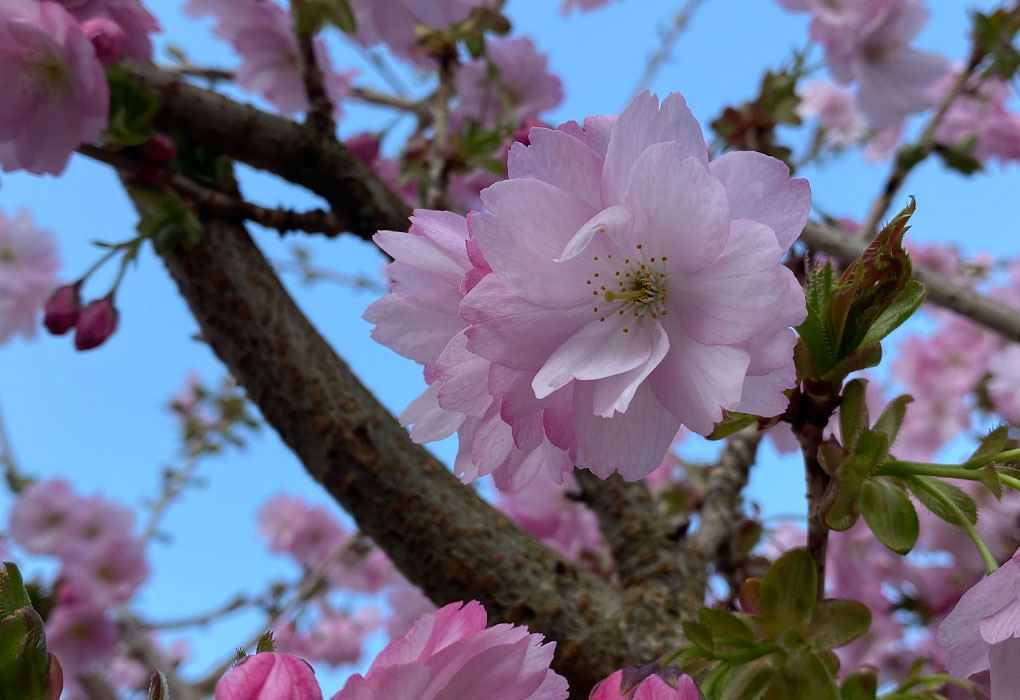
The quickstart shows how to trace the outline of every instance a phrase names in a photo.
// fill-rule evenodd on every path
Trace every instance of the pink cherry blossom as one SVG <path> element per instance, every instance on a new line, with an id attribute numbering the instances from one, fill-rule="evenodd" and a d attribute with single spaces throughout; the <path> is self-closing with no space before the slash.
<path id="1" fill-rule="evenodd" d="M 39 313 L 56 287 L 56 273 L 60 265 L 54 238 L 50 232 L 36 227 L 28 211 L 19 211 L 11 220 L 0 210 L 0 345 L 17 333 L 26 338 L 35 337 Z"/>
<path id="2" fill-rule="evenodd" d="M 392 583 L 386 591 L 386 598 L 391 610 L 391 615 L 386 624 L 386 630 L 391 640 L 403 637 L 420 617 L 426 614 L 435 612 L 437 608 L 424 594 L 420 589 L 401 575 L 396 574 Z"/>
<path id="3" fill-rule="evenodd" d="M 191 15 L 213 14 L 218 20 L 214 32 L 229 42 L 242 58 L 242 64 L 237 73 L 237 83 L 249 91 L 259 93 L 286 117 L 307 110 L 308 104 L 301 72 L 297 41 L 290 14 L 272 0 L 189 0 L 184 11 Z M 319 40 L 314 43 L 317 64 L 324 75 L 326 90 L 339 111 L 341 101 L 347 94 L 353 73 L 338 73 L 333 70 L 325 45 Z"/>
<path id="4" fill-rule="evenodd" d="M 542 634 L 528 634 L 527 628 L 502 623 L 486 629 L 487 613 L 477 601 L 453 603 L 422 617 L 403 638 L 393 641 L 380 653 L 364 676 L 357 674 L 350 677 L 344 687 L 332 700 L 436 700 L 448 698 L 486 698 L 490 700 L 564 700 L 568 695 L 567 681 L 550 669 L 555 643 L 543 643 Z"/>
<path id="5" fill-rule="evenodd" d="M 628 678 L 628 670 L 618 670 L 597 685 L 590 696 L 590 700 L 703 700 L 704 697 L 692 678 L 687 675 L 672 678 L 668 681 L 661 675 L 654 673 L 643 678 L 636 683 Z M 638 678 L 642 674 L 635 674 Z"/>
<path id="6" fill-rule="evenodd" d="M 1020 596 L 1020 557 L 1015 555 L 1008 562 L 967 591 L 954 609 L 939 626 L 937 634 L 938 642 L 948 650 L 948 669 L 953 676 L 962 680 L 984 669 L 990 670 L 992 698 L 1011 698 L 1020 684 Z"/>
<path id="7" fill-rule="evenodd" d="M 160 31 L 160 25 L 154 16 L 145 8 L 140 0 L 58 0 L 82 25 L 91 21 L 100 20 L 112 22 L 120 31 L 122 38 L 118 39 L 122 55 L 142 61 L 152 60 L 152 45 L 149 35 Z"/>
<path id="8" fill-rule="evenodd" d="M 27 551 L 37 554 L 56 554 L 61 551 L 65 542 L 73 540 L 75 535 L 73 515 L 77 501 L 69 483 L 61 478 L 33 483 L 22 491 L 10 512 L 10 531 L 14 540 Z"/>
<path id="9" fill-rule="evenodd" d="M 97 57 L 104 66 L 114 65 L 121 59 L 124 53 L 124 47 L 127 39 L 123 29 L 116 23 L 104 17 L 98 17 L 87 21 L 82 24 L 82 30 L 92 43 Z"/>
<path id="10" fill-rule="evenodd" d="M 461 303 L 461 316 L 469 322 L 467 350 L 499 364 L 534 376 L 530 383 L 535 399 L 565 400 L 581 463 L 602 477 L 617 469 L 628 479 L 641 478 L 657 467 L 681 424 L 707 435 L 725 411 L 747 406 L 772 416 L 786 409 L 784 390 L 793 384 L 791 325 L 804 317 L 803 292 L 779 261 L 800 232 L 808 212 L 810 193 L 805 180 L 791 180 L 783 163 L 757 153 L 730 153 L 709 164 L 701 129 L 678 93 L 661 104 L 647 92 L 635 98 L 617 120 L 598 118 L 552 130 L 532 129 L 529 146 L 515 144 L 509 158 L 509 178 L 481 193 L 488 212 L 471 214 L 470 227 L 492 272 L 481 279 Z M 746 378 L 758 377 L 745 393 Z"/>
<path id="11" fill-rule="evenodd" d="M 311 666 L 299 657 L 284 653 L 262 652 L 247 657 L 238 663 L 220 679 L 215 688 L 214 700 L 322 700 L 322 694 Z"/>
<path id="12" fill-rule="evenodd" d="M 866 123 L 856 104 L 852 93 L 844 88 L 830 83 L 815 81 L 805 86 L 799 93 L 801 99 L 797 109 L 797 114 L 803 118 L 817 117 L 825 132 L 825 140 L 834 146 L 845 147 L 855 144 L 862 139 L 866 132 Z"/>
<path id="13" fill-rule="evenodd" d="M 0 7 L 0 87 L 5 97 L 0 114 L 0 166 L 5 171 L 25 170 L 35 174 L 61 174 L 74 150 L 82 143 L 96 139 L 107 126 L 109 93 L 102 65 L 96 57 L 94 48 L 73 17 L 59 4 L 52 2 L 37 3 L 30 0 L 7 0 Z"/>
<path id="14" fill-rule="evenodd" d="M 1011 345 L 989 361 L 988 368 L 991 373 L 991 378 L 988 383 L 988 392 L 997 412 L 1006 419 L 1015 424 L 1020 424 L 1020 346 Z"/>
<path id="15" fill-rule="evenodd" d="M 976 81 L 951 103 L 936 133 L 936 138 L 942 143 L 955 147 L 969 138 L 976 138 L 973 154 L 977 159 L 983 161 L 994 158 L 1004 162 L 1020 159 L 1020 116 L 1008 109 L 1007 104 L 1011 97 L 1011 90 L 1008 84 L 994 77 L 982 76 L 980 81 Z M 954 81 L 959 73 L 959 67 L 953 67 L 934 87 L 934 92 L 941 97 Z"/>
<path id="16" fill-rule="evenodd" d="M 554 482 L 548 477 L 540 474 L 527 486 L 518 493 L 500 492 L 496 505 L 523 529 L 547 546 L 574 560 L 581 560 L 583 554 L 596 559 L 603 559 L 608 555 L 596 517 L 586 505 L 568 497 L 570 491 L 578 491 L 574 478 L 568 474 L 561 485 Z"/>
<path id="17" fill-rule="evenodd" d="M 79 595 L 99 606 L 109 606 L 128 601 L 148 577 L 149 569 L 143 545 L 140 541 L 124 534 L 116 534 L 102 539 L 94 543 L 65 551 L 62 577 L 71 584 Z"/>
<path id="18" fill-rule="evenodd" d="M 311 662 L 320 662 L 333 667 L 356 662 L 361 658 L 363 639 L 380 626 L 381 620 L 378 611 L 370 607 L 362 608 L 353 615 L 333 609 L 323 602 L 320 606 L 320 612 L 312 625 L 300 630 L 297 624 L 293 623 L 274 630 L 274 634 L 277 650 L 295 655 Z"/>
<path id="19" fill-rule="evenodd" d="M 487 4 L 491 0 L 351 0 L 351 6 L 356 16 L 358 41 L 367 46 L 385 42 L 399 57 L 411 58 L 416 56 L 415 28 L 420 24 L 433 29 L 444 29 L 467 18 L 474 8 Z"/>
<path id="20" fill-rule="evenodd" d="M 870 140 L 864 150 L 864 156 L 868 161 L 875 162 L 882 162 L 890 158 L 896 151 L 902 135 L 903 129 L 902 125 L 894 125 L 881 130 Z"/>
<path id="21" fill-rule="evenodd" d="M 72 678 L 81 673 L 104 666 L 113 655 L 118 641 L 118 635 L 115 622 L 103 607 L 85 603 L 57 604 L 46 620 L 46 641 L 48 650 L 58 658 L 66 677 Z"/>
<path id="22" fill-rule="evenodd" d="M 512 127 L 536 119 L 543 113 L 557 107 L 563 98 L 563 88 L 560 79 L 548 72 L 548 59 L 546 55 L 538 53 L 531 39 L 524 37 L 490 39 L 486 45 L 486 55 L 461 66 L 456 73 L 456 90 L 461 100 L 454 117 L 461 119 L 473 119 L 486 126 L 508 124 Z M 494 80 L 491 74 L 492 67 L 498 72 L 498 79 Z M 512 111 L 506 113 L 507 105 Z"/>
<path id="23" fill-rule="evenodd" d="M 909 44 L 928 21 L 928 13 L 919 0 L 863 0 L 851 3 L 825 3 L 820 0 L 797 3 L 814 14 L 810 36 L 824 46 L 830 71 L 839 83 L 845 85 L 857 82 L 857 104 L 873 126 L 880 129 L 897 125 L 907 115 L 925 110 L 935 103 L 930 87 L 945 72 L 946 62 L 941 57 L 911 48 Z"/>

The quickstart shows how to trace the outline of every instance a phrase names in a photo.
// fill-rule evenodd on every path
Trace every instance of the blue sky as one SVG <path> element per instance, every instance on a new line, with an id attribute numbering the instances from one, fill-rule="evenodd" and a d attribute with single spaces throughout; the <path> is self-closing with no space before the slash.
<path id="1" fill-rule="evenodd" d="M 99 491 L 136 508 L 157 492 L 159 466 L 177 460 L 177 428 L 165 405 L 193 369 L 209 382 L 216 382 L 224 370 L 206 347 L 191 338 L 197 328 L 157 258 L 147 251 L 120 290 L 121 326 L 113 340 L 96 352 L 76 354 L 68 338 L 41 337 L 32 343 L 18 339 L 0 348 L 0 403 L 22 467 L 35 476 L 66 475 L 85 495 Z M 270 430 L 264 430 L 247 449 L 206 462 L 202 472 L 209 484 L 174 505 L 164 523 L 175 539 L 150 551 L 155 573 L 139 597 L 139 607 L 154 620 L 211 608 L 240 590 L 258 590 L 269 578 L 292 577 L 297 571 L 281 559 L 268 556 L 253 516 L 268 496 L 282 490 L 325 505 L 331 502 Z M 683 0 L 623 0 L 597 12 L 562 17 L 550 0 L 510 0 L 507 7 L 517 33 L 532 36 L 566 86 L 566 100 L 548 119 L 553 122 L 618 111 L 626 103 L 662 28 Z M 806 17 L 784 13 L 770 0 L 708 0 L 700 10 L 651 87 L 659 95 L 682 91 L 695 115 L 705 125 L 728 103 L 739 103 L 755 93 L 763 68 L 779 66 L 806 38 Z M 99 255 L 90 242 L 132 238 L 136 217 L 110 169 L 77 156 L 61 179 L 5 174 L 0 189 L 0 209 L 8 213 L 25 206 L 58 237 L 67 280 L 81 274 Z M 958 244 L 965 252 L 993 251 L 998 256 L 1015 255 L 1020 247 L 1020 198 L 1016 198 L 1017 170 L 995 166 L 973 179 L 946 172 L 935 162 L 922 164 L 903 192 L 917 195 L 918 208 L 911 237 Z M 308 288 L 286 278 L 300 304 L 364 382 L 396 413 L 423 388 L 420 368 L 373 343 L 360 316 L 375 294 L 326 284 Z M 889 166 L 869 164 L 853 152 L 821 168 L 812 166 L 800 173 L 811 181 L 816 203 L 827 212 L 861 218 L 878 190 Z M 280 237 L 274 232 L 256 231 L 257 240 L 272 258 L 285 258 L 291 241 L 308 247 L 322 267 L 378 278 L 384 260 L 372 246 L 351 238 Z M 208 23 L 188 20 L 179 13 L 184 0 L 149 0 L 167 31 L 158 42 L 160 51 L 170 44 L 183 48 L 196 64 L 235 66 L 231 51 L 208 33 Z M 766 515 L 803 511 L 803 486 L 799 463 L 778 458 L 766 448 L 752 481 L 750 496 L 762 504 Z M 225 656 L 260 623 L 258 615 L 240 614 L 192 636 L 198 671 Z M 917 45 L 960 61 L 967 50 L 964 11 L 954 3 L 941 3 Z M 250 199 L 269 205 L 319 206 L 318 199 L 264 174 L 241 169 L 242 188 Z M 344 136 L 387 123 L 389 112 L 351 105 L 340 127 Z M 358 52 L 333 41 L 335 66 L 362 68 L 358 84 L 385 87 Z M 338 688 L 343 673 L 322 675 L 327 694 Z M 104 295 L 110 279 L 99 275 L 88 293 Z M 11 499 L 0 493 L 0 524 Z M 448 460 L 453 446 L 443 443 L 436 453 Z M 31 562 L 29 570 L 44 570 L 45 563 Z"/>

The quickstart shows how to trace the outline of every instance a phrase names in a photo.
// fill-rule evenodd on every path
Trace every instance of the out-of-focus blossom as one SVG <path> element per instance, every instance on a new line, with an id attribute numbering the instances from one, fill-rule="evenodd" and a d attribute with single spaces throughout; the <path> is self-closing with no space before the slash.
<path id="1" fill-rule="evenodd" d="M 847 89 L 830 83 L 815 81 L 805 86 L 800 92 L 800 102 L 797 109 L 798 115 L 804 118 L 817 118 L 825 131 L 825 139 L 832 145 L 843 147 L 853 145 L 862 139 L 866 132 L 866 123 L 857 106 L 852 93 Z"/>
<path id="2" fill-rule="evenodd" d="M 872 162 L 882 162 L 888 160 L 896 150 L 902 135 L 902 125 L 889 127 L 881 130 L 870 139 L 864 150 L 864 155 L 866 159 Z"/>
<path id="3" fill-rule="evenodd" d="M 391 609 L 391 615 L 388 619 L 386 625 L 387 632 L 391 640 L 403 637 L 420 617 L 426 614 L 436 612 L 436 607 L 424 594 L 420 589 L 401 575 L 396 574 L 393 581 L 386 592 L 386 597 Z"/>
<path id="4" fill-rule="evenodd" d="M 260 94 L 284 115 L 288 117 L 308 109 L 307 97 L 301 73 L 298 46 L 290 14 L 272 0 L 189 0 L 184 11 L 193 16 L 211 14 L 217 18 L 215 33 L 229 42 L 243 59 L 236 77 L 238 84 L 246 89 Z M 324 87 L 338 110 L 348 91 L 353 72 L 338 73 L 333 70 L 325 45 L 317 39 L 314 43 L 316 62 L 324 77 Z"/>
<path id="5" fill-rule="evenodd" d="M 581 559 L 583 554 L 600 558 L 607 554 L 596 517 L 585 504 L 569 498 L 569 491 L 578 489 L 573 476 L 567 475 L 562 484 L 557 484 L 546 476 L 540 474 L 527 486 L 518 493 L 500 493 L 496 506 L 503 511 L 523 529 L 547 546 L 576 561 Z"/>
<path id="6" fill-rule="evenodd" d="M 107 607 L 128 601 L 147 578 L 149 570 L 144 548 L 140 541 L 127 535 L 118 533 L 104 538 L 94 543 L 66 550 L 64 554 L 65 566 L 61 575 L 72 584 L 79 594 L 97 605 Z"/>
<path id="7" fill-rule="evenodd" d="M 562 82 L 548 71 L 548 59 L 546 55 L 538 53 L 531 39 L 523 37 L 493 39 L 486 43 L 486 55 L 461 66 L 456 73 L 456 89 L 461 101 L 453 116 L 459 119 L 472 119 L 488 127 L 507 123 L 512 127 L 538 118 L 541 114 L 558 106 L 563 97 Z M 493 68 L 497 73 L 497 77 L 492 77 Z"/>
<path id="8" fill-rule="evenodd" d="M 1015 554 L 1012 559 L 964 594 L 959 603 L 938 628 L 938 642 L 948 649 L 948 667 L 951 674 L 958 679 L 965 679 L 977 672 L 988 669 L 990 673 L 992 698 L 1011 698 L 1020 686 L 1020 558 Z"/>
<path id="9" fill-rule="evenodd" d="M 299 657 L 284 653 L 262 652 L 247 657 L 238 663 L 219 680 L 215 688 L 214 700 L 322 700 L 322 694 L 311 666 Z"/>
<path id="10" fill-rule="evenodd" d="M 350 677 L 344 687 L 332 700 L 435 700 L 439 698 L 484 698 L 497 696 L 506 700 L 564 700 L 568 696 L 567 681 L 550 669 L 555 643 L 543 644 L 542 634 L 529 634 L 527 628 L 502 623 L 486 629 L 486 612 L 477 601 L 466 603 L 453 603 L 422 617 L 404 637 L 390 643 L 377 657 L 364 677 L 358 674 Z"/>
<path id="11" fill-rule="evenodd" d="M 630 680 L 626 671 L 618 670 L 598 684 L 592 692 L 589 700 L 703 700 L 703 696 L 693 679 L 688 675 L 671 675 L 667 679 L 662 675 L 656 673 L 646 676 L 636 683 Z"/>
<path id="12" fill-rule="evenodd" d="M 363 608 L 353 615 L 331 609 L 323 605 L 314 623 L 306 629 L 299 629 L 295 623 L 274 630 L 276 649 L 316 663 L 320 662 L 333 667 L 357 662 L 361 657 L 364 638 L 380 626 L 380 615 L 374 608 Z"/>
<path id="13" fill-rule="evenodd" d="M 4 96 L 3 107 L 0 111 L 0 166 L 5 171 L 25 170 L 35 174 L 62 174 L 71 155 L 80 144 L 96 139 L 107 126 L 109 92 L 102 64 L 97 58 L 92 44 L 72 15 L 56 2 L 34 2 L 30 0 L 6 0 L 0 6 L 0 91 Z"/>
<path id="14" fill-rule="evenodd" d="M 145 8 L 140 0 L 58 0 L 82 25 L 95 20 L 104 20 L 114 23 L 119 29 L 124 38 L 116 40 L 120 45 L 120 54 L 142 61 L 152 60 L 152 45 L 149 34 L 159 32 L 161 28 L 155 17 Z"/>
<path id="15" fill-rule="evenodd" d="M 440 30 L 467 19 L 474 8 L 487 4 L 491 0 L 352 0 L 351 5 L 357 21 L 357 40 L 367 46 L 385 42 L 397 55 L 407 58 L 417 58 L 419 53 L 416 47 L 415 30 L 418 25 Z"/>
<path id="16" fill-rule="evenodd" d="M 584 11 L 588 11 L 599 8 L 607 4 L 610 0 L 564 0 L 560 10 L 564 14 L 569 13 L 572 9 L 576 9 Z"/>
<path id="17" fill-rule="evenodd" d="M 46 641 L 48 650 L 57 657 L 66 676 L 72 678 L 83 672 L 103 667 L 112 658 L 119 638 L 115 622 L 103 607 L 85 603 L 57 604 L 46 621 Z"/>
<path id="18" fill-rule="evenodd" d="M 955 248 L 938 243 L 919 243 L 912 241 L 906 241 L 904 246 L 910 256 L 912 263 L 917 267 L 922 267 L 937 273 L 959 284 L 965 281 L 960 273 L 962 265 L 962 261 L 959 253 Z"/>
<path id="19" fill-rule="evenodd" d="M 10 531 L 14 540 L 27 551 L 37 554 L 59 554 L 66 542 L 74 540 L 75 534 L 73 516 L 77 501 L 69 483 L 61 478 L 33 483 L 23 490 L 11 509 L 10 518 Z"/>
<path id="20" fill-rule="evenodd" d="M 988 383 L 988 392 L 996 411 L 1006 419 L 1015 424 L 1020 424 L 1020 346 L 1011 345 L 990 360 L 988 368 L 991 373 L 991 378 Z"/>
<path id="21" fill-rule="evenodd" d="M 116 22 L 104 17 L 98 17 L 82 23 L 82 30 L 92 43 L 98 59 L 105 66 L 115 65 L 123 56 L 127 39 L 124 31 Z"/>
<path id="22" fill-rule="evenodd" d="M 971 138 L 976 139 L 972 155 L 980 161 L 995 159 L 1005 162 L 1020 159 L 1020 116 L 1009 110 L 1007 104 L 1011 96 L 1011 90 L 1008 84 L 994 77 L 982 76 L 951 103 L 936 133 L 937 141 L 953 147 Z M 935 85 L 934 91 L 940 98 L 959 75 L 959 67 L 954 67 Z"/>
<path id="23" fill-rule="evenodd" d="M 19 211 L 13 218 L 9 218 L 0 210 L 0 345 L 17 333 L 28 339 L 35 337 L 39 314 L 57 285 L 56 275 L 59 265 L 55 241 L 51 233 L 35 226 L 28 211 Z"/>

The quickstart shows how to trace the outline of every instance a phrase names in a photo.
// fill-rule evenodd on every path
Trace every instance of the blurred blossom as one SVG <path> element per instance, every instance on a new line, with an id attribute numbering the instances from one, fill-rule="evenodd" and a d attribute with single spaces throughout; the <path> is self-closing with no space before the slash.
<path id="1" fill-rule="evenodd" d="M 0 346 L 16 334 L 30 339 L 35 337 L 39 314 L 57 286 L 56 273 L 60 265 L 54 238 L 49 231 L 36 227 L 30 214 L 23 210 L 10 219 L 0 210 Z M 2 133 L 0 133 L 0 161 L 2 158 Z"/>

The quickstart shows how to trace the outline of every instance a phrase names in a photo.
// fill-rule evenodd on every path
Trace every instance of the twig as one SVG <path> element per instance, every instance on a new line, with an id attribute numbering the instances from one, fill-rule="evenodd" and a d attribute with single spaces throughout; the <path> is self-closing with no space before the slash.
<path id="1" fill-rule="evenodd" d="M 814 561 L 818 583 L 817 598 L 824 599 L 828 534 L 829 530 L 822 507 L 824 495 L 831 479 L 821 466 L 818 457 L 818 450 L 822 442 L 822 429 L 815 425 L 807 424 L 796 432 L 802 448 L 805 469 L 806 493 L 808 505 L 808 524 L 807 547 Z"/>
<path id="2" fill-rule="evenodd" d="M 398 95 L 404 96 L 409 92 L 397 74 L 387 62 L 383 55 L 377 51 L 373 51 L 355 44 L 355 46 L 369 64 L 373 66 L 380 75 Z"/>
<path id="3" fill-rule="evenodd" d="M 168 507 L 190 481 L 198 466 L 200 460 L 198 455 L 191 455 L 181 469 L 164 478 L 159 498 L 152 508 L 150 514 L 140 538 L 143 543 L 147 543 L 156 533 L 160 521 Z"/>
<path id="4" fill-rule="evenodd" d="M 148 636 L 145 626 L 131 614 L 125 611 L 117 617 L 122 637 L 133 657 L 149 669 L 162 671 L 167 680 L 170 697 L 174 700 L 199 700 L 207 694 L 200 690 L 193 684 L 183 681 L 178 674 L 175 666 L 154 644 L 152 639 Z"/>
<path id="5" fill-rule="evenodd" d="M 314 569 L 299 584 L 292 599 L 272 611 L 263 625 L 239 648 L 247 650 L 255 646 L 264 633 L 287 615 L 298 614 L 305 604 L 319 592 L 331 569 L 343 556 L 357 540 L 357 537 L 351 537 L 339 545 Z M 194 685 L 204 695 L 212 692 L 218 680 L 234 663 L 236 657 L 232 656 L 219 664 Z"/>
<path id="6" fill-rule="evenodd" d="M 694 13 L 705 0 L 688 0 L 685 4 L 674 16 L 669 27 L 662 34 L 659 45 L 654 53 L 649 57 L 644 69 L 631 94 L 635 94 L 650 86 L 659 70 L 669 59 L 675 44 L 685 29 Z"/>
<path id="7" fill-rule="evenodd" d="M 395 109 L 412 113 L 421 120 L 431 120 L 431 113 L 425 101 L 417 100 L 400 95 L 392 94 L 366 87 L 352 86 L 348 93 L 348 98 L 371 104 L 390 107 Z"/>
<path id="8" fill-rule="evenodd" d="M 4 477 L 10 490 L 14 494 L 20 493 L 25 487 L 31 483 L 31 479 L 22 474 L 14 454 L 11 442 L 3 419 L 2 410 L 0 410 L 0 463 L 4 471 Z"/>
<path id="9" fill-rule="evenodd" d="M 182 63 L 182 64 L 170 66 L 160 66 L 159 69 L 175 76 L 182 77 L 188 77 L 204 79 L 212 83 L 223 81 L 233 81 L 236 77 L 234 72 L 226 69 L 211 67 L 206 67 L 198 66 L 188 63 Z"/>
<path id="10" fill-rule="evenodd" d="M 308 103 L 308 108 L 305 118 L 305 125 L 330 140 L 335 140 L 336 126 L 334 115 L 335 107 L 325 88 L 324 77 L 316 56 L 314 35 L 303 33 L 301 27 L 300 14 L 305 11 L 304 0 L 292 0 L 290 6 L 295 25 L 295 32 L 298 48 L 298 61 Z"/>
<path id="11" fill-rule="evenodd" d="M 385 293 L 385 287 L 366 277 L 350 275 L 337 271 L 314 266 L 309 263 L 283 260 L 271 261 L 275 269 L 280 272 L 301 274 L 303 282 L 307 284 L 320 280 L 362 291 L 370 291 L 378 293 Z"/>
<path id="12" fill-rule="evenodd" d="M 1020 310 L 1011 308 L 998 301 L 982 295 L 971 289 L 954 284 L 941 275 L 914 265 L 913 277 L 924 285 L 928 292 L 927 300 L 958 313 L 973 322 L 981 325 L 1015 342 L 1020 342 Z M 844 263 L 848 263 L 860 257 L 867 245 L 867 241 L 856 238 L 839 229 L 810 220 L 799 238 L 810 248 L 830 255 Z"/>
<path id="13" fill-rule="evenodd" d="M 201 185 L 183 176 L 172 174 L 166 178 L 166 184 L 192 200 L 197 206 L 201 215 L 207 213 L 238 220 L 248 220 L 283 233 L 290 231 L 302 231 L 310 233 L 320 233 L 330 237 L 338 236 L 345 228 L 332 213 L 321 209 L 299 212 L 288 209 L 277 209 L 267 208 Z M 122 153 L 84 143 L 78 149 L 79 153 L 113 166 L 129 175 L 138 164 Z"/>
<path id="14" fill-rule="evenodd" d="M 750 426 L 729 437 L 716 464 L 707 469 L 708 479 L 698 527 L 685 544 L 683 561 L 688 570 L 688 587 L 685 592 L 687 609 L 692 610 L 704 603 L 704 595 L 708 577 L 708 567 L 710 563 L 719 564 L 724 549 L 731 543 L 737 529 L 743 518 L 741 507 L 743 501 L 742 492 L 747 485 L 751 468 L 755 462 L 758 447 L 764 435 L 756 426 Z"/>
<path id="15" fill-rule="evenodd" d="M 456 58 L 455 49 L 452 48 L 439 56 L 438 86 L 432 101 L 432 119 L 433 135 L 427 155 L 428 165 L 428 181 L 424 205 L 426 209 L 443 209 L 449 177 L 449 165 L 448 156 L 450 136 L 449 132 L 450 124 L 449 104 L 453 94 L 453 75 Z"/>
<path id="16" fill-rule="evenodd" d="M 145 628 L 152 629 L 166 630 L 205 626 L 233 612 L 246 607 L 262 604 L 259 598 L 254 599 L 242 594 L 238 594 L 226 602 L 206 612 L 182 618 L 159 621 L 144 620 L 142 624 Z"/>

